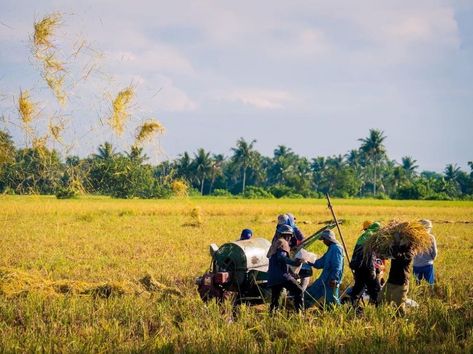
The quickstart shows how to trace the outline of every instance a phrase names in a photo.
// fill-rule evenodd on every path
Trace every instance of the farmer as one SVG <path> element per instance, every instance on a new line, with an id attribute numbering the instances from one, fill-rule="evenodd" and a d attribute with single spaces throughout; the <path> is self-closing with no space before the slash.
<path id="1" fill-rule="evenodd" d="M 344 262 L 343 255 L 343 251 L 341 246 L 336 239 L 333 231 L 327 229 L 323 231 L 320 238 L 328 248 L 327 252 L 319 259 L 312 263 L 307 263 L 316 269 L 324 269 L 318 279 L 310 286 L 307 289 L 304 297 L 307 308 L 315 304 L 316 300 L 323 296 L 325 300 L 325 304 L 332 306 L 340 304 L 339 297 L 339 288 L 343 273 L 343 266 Z"/>
<path id="2" fill-rule="evenodd" d="M 241 233 L 240 240 L 248 240 L 252 237 L 253 233 L 251 229 L 243 229 Z"/>
<path id="3" fill-rule="evenodd" d="M 433 263 L 438 254 L 436 240 L 434 236 L 431 232 L 432 228 L 432 221 L 424 219 L 419 221 L 425 228 L 429 234 L 431 238 L 432 244 L 430 249 L 423 253 L 417 254 L 414 259 L 413 266 L 413 271 L 416 278 L 417 284 L 420 284 L 421 280 L 424 279 L 431 285 L 433 285 L 435 280 L 434 273 L 434 268 Z"/>
<path id="4" fill-rule="evenodd" d="M 290 248 L 288 242 L 291 238 L 293 234 L 293 229 L 288 225 L 280 225 L 277 232 L 277 239 L 274 244 L 275 245 L 269 254 L 268 285 L 271 288 L 272 294 L 270 309 L 271 314 L 278 308 L 280 295 L 283 288 L 287 289 L 293 296 L 295 307 L 297 311 L 301 310 L 303 301 L 302 296 L 302 291 L 290 270 L 289 265 L 298 266 L 301 264 L 302 260 L 291 260 L 289 257 Z"/>
<path id="5" fill-rule="evenodd" d="M 292 214 L 288 213 L 286 214 L 282 214 L 278 215 L 276 229 L 275 233 L 273 237 L 273 241 L 277 240 L 278 235 L 277 230 L 279 226 L 284 225 L 290 225 L 293 230 L 293 234 L 289 242 L 291 249 L 295 247 L 301 243 L 304 238 L 304 236 L 300 230 L 295 224 L 295 218 Z"/>
<path id="6" fill-rule="evenodd" d="M 407 295 L 409 288 L 409 279 L 411 270 L 411 266 L 414 256 L 412 246 L 405 241 L 401 239 L 401 235 L 399 233 L 395 235 L 395 241 L 392 247 L 392 256 L 391 267 L 385 289 L 385 301 L 389 303 L 394 303 L 398 308 L 399 314 L 404 315 L 405 311 Z"/>
<path id="7" fill-rule="evenodd" d="M 374 233 L 380 229 L 380 223 L 376 222 L 365 221 L 363 228 L 364 232 L 360 235 L 356 243 L 350 264 L 350 268 L 353 270 L 355 282 L 350 294 L 352 305 L 358 308 L 360 298 L 362 295 L 366 287 L 371 303 L 377 306 L 378 304 L 378 299 L 381 288 L 377 275 L 375 265 L 376 260 L 374 254 L 364 254 L 364 244 L 371 236 Z"/>
<path id="8" fill-rule="evenodd" d="M 299 228 L 297 227 L 296 222 L 295 224 L 296 219 L 294 215 L 290 213 L 286 213 L 287 219 L 287 225 L 291 226 L 293 228 L 294 232 L 292 237 L 290 241 L 290 247 L 293 248 L 299 245 L 304 239 L 305 238 L 303 234 Z"/>

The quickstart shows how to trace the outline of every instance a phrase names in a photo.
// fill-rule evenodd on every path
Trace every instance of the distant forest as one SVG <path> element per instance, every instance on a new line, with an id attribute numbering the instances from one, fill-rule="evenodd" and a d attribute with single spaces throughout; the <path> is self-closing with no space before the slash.
<path id="1" fill-rule="evenodd" d="M 399 162 L 390 159 L 384 145 L 386 137 L 381 130 L 371 129 L 367 137 L 359 139 L 359 146 L 343 155 L 308 158 L 297 155 L 288 147 L 281 145 L 276 147 L 272 157 L 264 156 L 255 149 L 255 142 L 239 138 L 228 157 L 221 154 L 214 154 L 201 148 L 193 153 L 184 152 L 174 160 L 166 161 L 156 166 L 150 164 L 141 147 L 133 146 L 126 152 L 117 152 L 108 141 L 99 146 L 96 152 L 85 158 L 70 155 L 63 159 L 58 152 L 42 146 L 23 148 L 17 148 L 8 132 L 0 131 L 0 194 L 54 194 L 59 198 L 69 198 L 81 194 L 107 195 L 119 198 L 166 198 L 176 195 L 236 196 L 246 198 L 317 198 L 328 192 L 332 196 L 346 198 L 372 197 L 376 198 L 445 200 L 460 199 L 473 199 L 473 162 L 468 162 L 471 171 L 463 171 L 454 164 L 446 165 L 443 173 L 420 171 L 413 157 L 406 156 Z"/>

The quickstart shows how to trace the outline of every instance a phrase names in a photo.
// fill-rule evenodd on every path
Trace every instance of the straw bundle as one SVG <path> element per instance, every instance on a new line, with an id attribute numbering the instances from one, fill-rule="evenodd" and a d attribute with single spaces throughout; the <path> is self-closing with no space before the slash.
<path id="1" fill-rule="evenodd" d="M 20 90 L 20 95 L 18 101 L 18 109 L 20 117 L 20 118 L 25 125 L 29 125 L 33 119 L 37 111 L 37 105 L 31 100 L 30 95 L 28 90 L 24 91 Z"/>
<path id="2" fill-rule="evenodd" d="M 136 139 L 136 144 L 140 144 L 146 140 L 150 140 L 155 134 L 160 134 L 164 133 L 165 128 L 164 127 L 159 121 L 155 120 L 150 120 L 138 127 L 137 132 Z"/>
<path id="3" fill-rule="evenodd" d="M 408 222 L 393 221 L 371 236 L 366 242 L 364 248 L 365 255 L 375 252 L 379 257 L 388 258 L 392 257 L 392 247 L 397 242 L 395 238 L 399 238 L 399 244 L 408 246 L 415 254 L 428 250 L 431 245 L 431 238 L 428 232 L 423 225 L 416 221 Z"/>
<path id="4" fill-rule="evenodd" d="M 113 130 L 119 135 L 123 134 L 125 121 L 127 120 L 130 115 L 128 111 L 129 106 L 134 96 L 134 90 L 131 86 L 119 92 L 115 98 L 112 102 L 112 113 L 109 119 L 109 123 Z"/>
<path id="5" fill-rule="evenodd" d="M 53 13 L 46 16 L 38 22 L 34 22 L 34 36 L 33 34 L 34 45 L 41 48 L 46 49 L 53 47 L 52 38 L 57 27 L 61 22 L 62 17 L 60 13 Z"/>

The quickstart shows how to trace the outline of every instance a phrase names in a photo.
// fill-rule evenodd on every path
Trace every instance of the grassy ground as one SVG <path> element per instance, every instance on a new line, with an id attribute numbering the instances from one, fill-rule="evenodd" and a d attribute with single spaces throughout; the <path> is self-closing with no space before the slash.
<path id="1" fill-rule="evenodd" d="M 338 217 L 346 220 L 343 229 L 350 253 L 364 220 L 413 219 L 428 218 L 433 221 L 439 249 L 436 265 L 438 284 L 432 293 L 426 286 L 412 286 L 409 296 L 419 302 L 420 307 L 403 318 L 394 317 L 391 307 L 368 308 L 363 317 L 356 317 L 351 309 L 343 307 L 329 313 L 310 312 L 300 315 L 282 312 L 273 318 L 267 317 L 267 307 L 243 307 L 238 319 L 230 324 L 230 307 L 205 306 L 200 300 L 193 284 L 195 277 L 201 275 L 209 266 L 208 243 L 220 244 L 237 239 L 242 228 L 251 227 L 257 236 L 271 238 L 277 214 L 292 211 L 297 217 L 300 228 L 307 234 L 319 228 L 319 224 L 331 218 L 324 200 L 270 200 L 258 201 L 226 199 L 144 200 L 127 201 L 88 197 L 72 200 L 57 200 L 53 197 L 20 197 L 0 196 L 0 352 L 58 351 L 89 352 L 101 351 L 274 352 L 364 352 L 377 350 L 395 352 L 473 352 L 473 277 L 470 270 L 473 253 L 473 202 L 417 202 L 365 200 L 332 200 Z M 144 286 L 138 281 L 147 275 L 153 276 L 154 286 Z M 352 276 L 346 271 L 342 288 L 351 282 Z M 317 254 L 324 252 L 324 245 L 319 244 L 314 247 Z"/>

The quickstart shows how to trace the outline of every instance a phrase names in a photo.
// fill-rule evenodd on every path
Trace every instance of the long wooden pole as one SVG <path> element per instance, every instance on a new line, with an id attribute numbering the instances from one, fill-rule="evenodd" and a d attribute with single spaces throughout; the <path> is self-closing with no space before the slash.
<path id="1" fill-rule="evenodd" d="M 350 264 L 350 257 L 347 250 L 345 242 L 343 236 L 342 232 L 339 226 L 339 223 L 336 216 L 332 206 L 330 198 L 328 193 L 325 193 L 328 204 L 328 208 L 329 208 L 331 212 L 338 231 L 341 239 L 346 256 L 349 264 Z"/>

